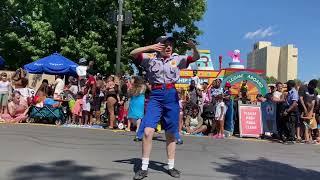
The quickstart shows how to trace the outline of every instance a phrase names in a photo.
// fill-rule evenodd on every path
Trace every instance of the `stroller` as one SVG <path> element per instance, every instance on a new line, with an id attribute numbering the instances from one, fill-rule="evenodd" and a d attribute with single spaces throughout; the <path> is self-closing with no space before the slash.
<path id="1" fill-rule="evenodd" d="M 28 113 L 29 117 L 27 120 L 27 123 L 46 123 L 60 125 L 64 124 L 67 120 L 69 115 L 67 106 L 63 105 L 58 107 L 54 107 L 47 105 L 44 104 L 44 105 L 40 107 L 36 105 L 36 99 L 37 98 L 33 97 L 33 102 L 31 105 Z M 61 96 L 63 95 L 62 93 Z"/>
<path id="2" fill-rule="evenodd" d="M 55 108 L 44 105 L 43 107 L 39 107 L 32 105 L 30 108 L 29 113 L 29 117 L 27 121 L 29 123 L 46 123 L 60 125 L 65 123 L 67 118 L 66 114 L 63 112 L 63 108 L 61 107 L 59 107 Z"/>

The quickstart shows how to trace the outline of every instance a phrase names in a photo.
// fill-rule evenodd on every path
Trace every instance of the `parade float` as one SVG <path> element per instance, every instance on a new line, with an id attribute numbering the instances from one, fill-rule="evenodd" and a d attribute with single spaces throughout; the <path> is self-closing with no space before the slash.
<path id="1" fill-rule="evenodd" d="M 222 65 L 223 57 L 219 55 L 219 70 L 215 70 L 213 67 L 213 62 L 211 56 L 210 50 L 199 50 L 200 55 L 200 59 L 196 62 L 189 65 L 188 69 L 180 71 L 180 78 L 176 85 L 176 89 L 187 89 L 190 83 L 195 71 L 200 80 L 200 83 L 207 82 L 210 84 L 216 79 L 218 78 L 222 80 L 222 87 L 228 82 L 232 85 L 231 90 L 233 96 L 238 95 L 240 90 L 241 85 L 244 80 L 247 80 L 248 92 L 248 97 L 251 99 L 255 99 L 256 95 L 259 94 L 265 95 L 268 91 L 268 87 L 265 80 L 260 76 L 265 72 L 262 70 L 252 69 L 248 69 L 244 66 L 243 62 L 240 58 L 240 52 L 241 51 L 237 50 L 227 53 L 231 60 L 228 68 L 223 68 Z"/>

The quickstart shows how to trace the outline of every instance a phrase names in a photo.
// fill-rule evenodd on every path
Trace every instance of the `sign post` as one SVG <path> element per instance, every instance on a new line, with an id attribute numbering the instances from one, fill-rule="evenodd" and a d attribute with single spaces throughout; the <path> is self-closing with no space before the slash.
<path id="1" fill-rule="evenodd" d="M 259 105 L 247 104 L 243 104 L 239 103 L 239 123 L 240 137 L 256 137 L 256 138 L 260 137 L 263 132 L 262 117 L 261 108 Z"/>
<path id="2" fill-rule="evenodd" d="M 119 4 L 119 14 L 117 16 L 118 25 L 117 30 L 117 46 L 116 63 L 116 74 L 119 75 L 120 73 L 120 66 L 121 50 L 121 44 L 122 28 L 122 23 L 124 18 L 123 17 L 123 0 L 118 0 Z"/>

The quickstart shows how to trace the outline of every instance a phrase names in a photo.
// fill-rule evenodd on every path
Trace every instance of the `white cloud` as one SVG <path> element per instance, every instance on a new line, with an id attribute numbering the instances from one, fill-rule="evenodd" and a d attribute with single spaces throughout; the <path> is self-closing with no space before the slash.
<path id="1" fill-rule="evenodd" d="M 270 26 L 266 28 L 265 29 L 261 28 L 257 30 L 252 32 L 248 32 L 244 35 L 244 39 L 249 39 L 262 38 L 269 37 L 277 33 L 274 31 L 274 27 Z"/>

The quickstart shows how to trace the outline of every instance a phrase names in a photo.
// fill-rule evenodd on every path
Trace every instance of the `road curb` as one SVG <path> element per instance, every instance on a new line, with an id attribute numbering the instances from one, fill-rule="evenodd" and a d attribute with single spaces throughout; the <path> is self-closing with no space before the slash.
<path id="1" fill-rule="evenodd" d="M 115 133 L 124 133 L 127 131 L 123 130 L 115 130 L 99 128 L 86 128 L 68 127 L 58 126 L 53 124 L 49 124 L 33 123 L 10 123 L 0 122 L 0 124 L 15 125 L 19 126 L 23 125 L 32 126 L 42 126 L 46 127 L 63 128 L 81 129 L 96 130 L 105 131 L 109 131 Z M 239 138 L 234 136 L 230 136 L 230 137 L 224 139 L 239 140 L 243 141 L 260 142 L 270 142 L 272 141 L 262 139 L 250 138 Z M 208 136 L 197 136 L 187 135 L 183 135 L 183 137 L 188 137 L 205 138 L 211 138 Z"/>

